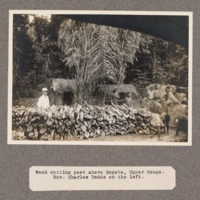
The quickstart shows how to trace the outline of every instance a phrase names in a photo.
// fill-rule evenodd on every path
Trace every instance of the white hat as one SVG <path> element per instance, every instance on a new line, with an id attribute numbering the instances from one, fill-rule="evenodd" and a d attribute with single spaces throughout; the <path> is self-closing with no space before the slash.
<path id="1" fill-rule="evenodd" d="M 43 92 L 48 92 L 48 89 L 47 88 L 43 88 L 42 91 Z"/>

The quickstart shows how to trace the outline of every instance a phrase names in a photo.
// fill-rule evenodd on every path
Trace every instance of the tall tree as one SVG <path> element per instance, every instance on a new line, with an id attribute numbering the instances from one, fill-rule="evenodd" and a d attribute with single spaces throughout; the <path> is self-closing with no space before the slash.
<path id="1" fill-rule="evenodd" d="M 125 70 L 122 69 L 126 66 L 126 62 L 133 62 L 135 57 L 135 53 L 139 46 L 140 36 L 141 34 L 129 31 L 106 26 L 91 24 L 83 23 L 68 19 L 63 22 L 60 29 L 59 34 L 59 45 L 64 53 L 65 57 L 64 62 L 71 67 L 75 67 L 77 74 L 76 81 L 77 79 L 77 89 L 78 87 L 77 96 L 78 102 L 81 103 L 84 96 L 85 91 L 87 91 L 88 86 L 93 86 L 98 83 L 101 84 L 107 81 L 114 83 L 123 83 Z"/>
<path id="2" fill-rule="evenodd" d="M 30 27 L 32 38 L 34 42 L 33 48 L 36 50 L 35 57 L 35 65 L 36 71 L 43 75 L 43 79 L 47 79 L 48 77 L 61 78 L 66 78 L 70 79 L 75 78 L 75 74 L 74 70 L 70 70 L 69 66 L 66 66 L 62 61 L 64 57 L 63 53 L 59 47 L 57 42 L 58 38 L 58 32 L 60 27 L 60 23 L 65 19 L 65 15 L 51 15 L 51 19 L 49 19 L 35 15 Z"/>
<path id="3" fill-rule="evenodd" d="M 188 53 L 186 49 L 176 44 L 157 38 L 147 35 L 141 34 L 141 38 L 140 47 L 136 54 L 136 58 L 133 65 L 128 62 L 128 67 L 126 70 L 126 74 L 125 83 L 133 83 L 138 89 L 142 91 L 146 86 L 152 83 L 169 84 L 175 84 L 173 85 L 188 87 Z"/>
<path id="4" fill-rule="evenodd" d="M 27 29 L 28 31 L 28 23 L 29 25 L 28 15 L 15 14 L 13 17 L 13 96 L 14 98 L 18 98 L 22 96 L 25 96 L 29 95 L 27 94 L 29 90 L 29 85 L 27 85 L 27 79 L 26 81 L 25 76 L 33 67 L 33 55 L 34 51 L 32 47 L 32 43 L 31 39 L 28 34 Z"/>
<path id="5" fill-rule="evenodd" d="M 153 74 L 153 80 L 154 82 L 158 82 L 162 84 L 173 84 L 181 86 L 186 86 L 188 85 L 187 81 L 188 79 L 186 74 L 188 73 L 188 58 L 187 49 L 184 48 L 174 43 L 169 42 L 158 38 L 153 38 L 152 48 L 153 56 L 153 66 L 152 70 Z M 185 76 L 185 80 L 180 80 L 183 75 Z"/>

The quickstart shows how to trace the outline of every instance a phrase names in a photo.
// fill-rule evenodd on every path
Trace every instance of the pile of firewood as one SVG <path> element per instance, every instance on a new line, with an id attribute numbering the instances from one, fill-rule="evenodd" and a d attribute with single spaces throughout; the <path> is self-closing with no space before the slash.
<path id="1" fill-rule="evenodd" d="M 129 108 L 125 105 L 119 106 L 114 105 L 101 107 L 90 105 L 86 103 L 83 105 L 75 105 L 74 107 L 66 106 L 52 106 L 47 113 L 39 113 L 35 108 L 17 107 L 13 107 L 12 116 L 12 130 L 19 130 L 23 131 L 24 135 L 23 139 L 34 140 L 63 140 L 73 138 L 78 138 L 80 139 L 111 135 L 138 134 L 144 135 L 156 130 L 151 124 L 150 120 L 151 116 L 151 113 L 143 110 L 136 110 Z"/>
<path id="2" fill-rule="evenodd" d="M 34 108 L 26 108 L 22 106 L 23 107 L 14 107 L 12 113 L 12 129 L 15 130 L 19 130 L 23 132 L 24 132 L 24 139 L 35 140 L 60 140 L 67 139 L 65 138 L 71 136 L 71 131 L 73 130 L 74 124 L 73 116 L 71 116 L 72 109 L 69 108 L 71 107 L 64 106 L 60 106 L 58 107 L 54 106 L 46 113 L 40 113 Z"/>
<path id="3" fill-rule="evenodd" d="M 138 110 L 130 109 L 124 105 L 120 106 L 111 105 L 113 106 L 106 106 L 102 107 L 87 105 L 79 108 L 78 116 L 75 119 L 75 134 L 82 139 L 86 138 L 111 135 L 122 135 L 131 133 L 144 135 L 145 134 L 150 134 L 150 131 L 156 131 L 154 127 L 151 125 L 150 121 L 151 113 L 143 110 Z"/>

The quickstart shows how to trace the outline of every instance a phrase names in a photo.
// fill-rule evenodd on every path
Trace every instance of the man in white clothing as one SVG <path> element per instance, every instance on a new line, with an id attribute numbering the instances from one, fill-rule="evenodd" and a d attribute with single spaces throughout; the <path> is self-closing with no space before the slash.
<path id="1" fill-rule="evenodd" d="M 41 112 L 47 112 L 50 106 L 48 94 L 48 90 L 47 88 L 43 88 L 42 91 L 42 95 L 38 100 L 37 107 L 38 105 L 38 111 Z"/>

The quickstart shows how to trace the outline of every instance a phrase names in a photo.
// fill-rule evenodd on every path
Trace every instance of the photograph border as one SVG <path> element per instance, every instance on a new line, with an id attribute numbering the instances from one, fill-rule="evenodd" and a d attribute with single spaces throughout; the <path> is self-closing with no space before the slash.
<path id="1" fill-rule="evenodd" d="M 192 74 L 193 46 L 193 12 L 161 11 L 112 11 L 90 10 L 9 10 L 9 25 L 8 56 L 8 106 L 7 129 L 7 144 L 20 145 L 80 145 L 103 145 L 124 146 L 192 146 Z M 42 13 L 47 14 L 87 14 L 110 15 L 149 15 L 154 16 L 158 15 L 167 16 L 173 15 L 174 16 L 189 16 L 189 32 L 188 43 L 189 41 L 188 50 L 189 48 L 188 57 L 188 79 L 189 77 L 188 86 L 188 97 L 189 95 L 188 102 L 188 142 L 128 142 L 120 142 L 112 141 L 114 142 L 104 141 L 94 141 L 96 142 L 90 141 L 36 141 L 14 140 L 12 138 L 12 99 L 13 67 L 13 14 L 37 14 Z"/>

